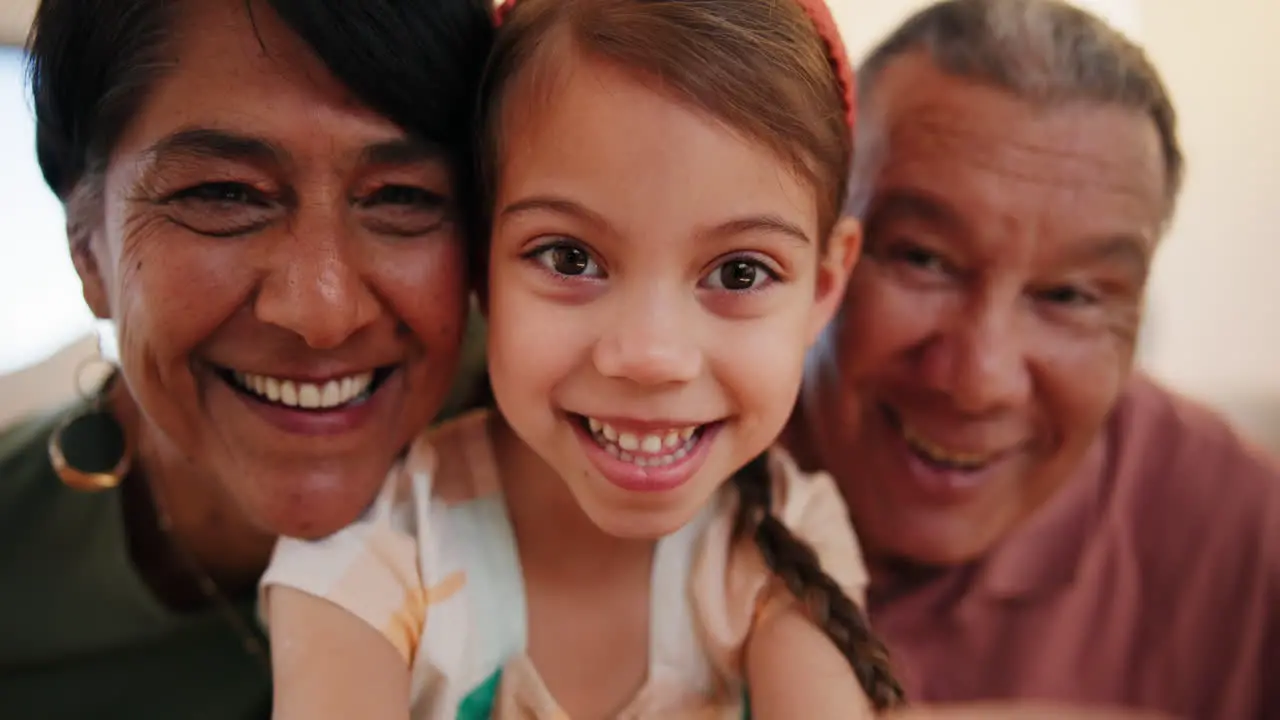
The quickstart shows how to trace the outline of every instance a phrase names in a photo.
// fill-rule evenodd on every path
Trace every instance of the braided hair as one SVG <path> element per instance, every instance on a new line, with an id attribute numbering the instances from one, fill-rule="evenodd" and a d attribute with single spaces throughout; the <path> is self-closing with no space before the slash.
<path id="1" fill-rule="evenodd" d="M 851 666 L 859 683 L 879 711 L 904 705 L 904 692 L 892 671 L 887 648 L 872 632 L 865 614 L 844 592 L 832 577 L 823 570 L 814 549 L 793 534 L 772 511 L 772 479 L 769 467 L 769 456 L 767 452 L 751 461 L 733 476 L 732 481 L 740 498 L 734 524 L 734 537 L 753 539 L 768 567 L 801 604 L 805 611 L 835 645 Z"/>
<path id="2" fill-rule="evenodd" d="M 584 52 L 661 80 L 662 86 L 777 154 L 816 189 L 819 238 L 828 238 L 844 203 L 852 161 L 856 114 L 853 71 L 825 0 L 504 0 L 496 13 L 500 26 L 482 88 L 480 174 L 489 204 L 493 202 L 500 174 L 504 122 L 516 120 L 504 110 L 505 98 L 517 82 L 534 83 L 554 61 L 550 52 L 559 44 L 545 41 L 560 31 Z M 772 512 L 771 483 L 767 453 L 747 464 L 731 478 L 740 496 L 735 536 L 753 538 L 769 567 L 845 656 L 876 708 L 885 709 L 902 704 L 902 690 L 890 671 L 886 648 L 871 632 L 864 614 L 821 567 L 814 550 L 794 536 Z M 485 292 L 484 251 L 473 257 L 478 287 Z"/>

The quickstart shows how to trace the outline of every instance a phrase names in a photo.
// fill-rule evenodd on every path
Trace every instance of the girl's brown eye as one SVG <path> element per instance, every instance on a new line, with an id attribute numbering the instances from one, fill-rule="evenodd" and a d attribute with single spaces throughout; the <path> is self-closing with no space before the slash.
<path id="1" fill-rule="evenodd" d="M 577 276 L 586 272 L 589 266 L 590 258 L 582 249 L 570 246 L 561 246 L 550 249 L 549 262 L 555 271 L 565 275 Z"/>
<path id="2" fill-rule="evenodd" d="M 760 269 L 754 264 L 739 260 L 735 260 L 721 266 L 719 270 L 721 284 L 725 289 L 734 290 L 743 290 L 750 289 L 755 283 Z"/>
<path id="3" fill-rule="evenodd" d="M 732 292 L 746 292 L 760 289 L 777 280 L 779 276 L 761 261 L 746 257 L 736 257 L 725 261 L 715 268 L 703 281 L 703 287 L 715 290 L 722 290 Z"/>
<path id="4" fill-rule="evenodd" d="M 523 256 L 536 262 L 546 270 L 561 278 L 604 278 L 604 272 L 590 251 L 570 239 L 557 239 L 533 250 Z"/>

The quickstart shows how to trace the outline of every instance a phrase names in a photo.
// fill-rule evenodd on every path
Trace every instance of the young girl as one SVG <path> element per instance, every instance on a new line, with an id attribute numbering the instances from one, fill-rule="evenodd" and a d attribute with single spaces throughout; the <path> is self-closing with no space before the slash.
<path id="1" fill-rule="evenodd" d="M 282 541 L 263 585 L 277 676 L 276 718 L 742 718 L 848 718 L 898 703 L 898 689 L 856 603 L 867 579 L 845 510 L 829 476 L 804 477 L 774 444 L 796 400 L 806 348 L 835 311 L 861 243 L 857 227 L 836 224 L 852 150 L 852 76 L 827 9 L 817 0 L 522 0 L 504 11 L 487 87 L 485 176 L 492 212 L 492 233 L 484 262 L 491 382 L 500 413 L 477 413 L 423 435 L 365 515 L 351 527 L 320 542 Z"/>

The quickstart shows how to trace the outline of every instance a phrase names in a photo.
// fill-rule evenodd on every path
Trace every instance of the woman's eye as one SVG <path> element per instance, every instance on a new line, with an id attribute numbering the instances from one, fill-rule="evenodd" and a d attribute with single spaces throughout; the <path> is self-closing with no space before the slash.
<path id="1" fill-rule="evenodd" d="M 777 279 L 776 275 L 761 262 L 742 258 L 735 258 L 721 264 L 710 273 L 704 281 L 705 288 L 735 292 L 744 292 L 758 289 L 762 286 Z"/>
<path id="2" fill-rule="evenodd" d="M 446 197 L 438 193 L 419 187 L 403 185 L 385 185 L 356 201 L 361 216 L 370 228 L 378 232 L 397 237 L 414 237 L 428 234 L 445 226 L 451 216 L 451 208 Z"/>
<path id="3" fill-rule="evenodd" d="M 366 207 L 380 205 L 411 206 L 425 208 L 436 208 L 444 205 L 444 198 L 439 194 L 419 187 L 396 185 L 386 185 L 371 194 L 360 203 Z"/>
<path id="4" fill-rule="evenodd" d="M 212 237 L 225 238 L 247 235 L 269 225 L 280 213 L 281 207 L 268 195 L 248 184 L 236 182 L 212 182 L 192 186 L 174 193 L 164 200 L 165 212 L 172 222 L 195 233 Z"/>
<path id="5" fill-rule="evenodd" d="M 192 201 L 205 203 L 250 205 L 260 207 L 264 206 L 268 203 L 261 193 L 252 187 L 242 183 L 230 182 L 216 182 L 198 185 L 178 192 L 171 197 L 170 202 L 188 202 Z"/>
<path id="6" fill-rule="evenodd" d="M 602 274 L 598 265 L 589 252 L 583 248 L 574 244 L 564 243 L 558 243 L 545 246 L 530 253 L 531 257 L 548 270 L 558 275 L 569 277 L 597 277 Z"/>

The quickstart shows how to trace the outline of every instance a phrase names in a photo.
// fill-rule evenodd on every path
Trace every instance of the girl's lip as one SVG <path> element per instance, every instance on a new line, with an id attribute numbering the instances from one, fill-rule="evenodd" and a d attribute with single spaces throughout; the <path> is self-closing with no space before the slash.
<path id="1" fill-rule="evenodd" d="M 605 416 L 571 412 L 570 414 L 579 418 L 593 420 L 609 425 L 619 430 L 640 433 L 662 430 L 691 427 L 702 427 L 718 421 L 712 420 L 693 420 L 667 419 L 645 420 L 613 416 Z"/>
<path id="2" fill-rule="evenodd" d="M 663 492 L 677 489 L 689 481 L 703 465 L 713 442 L 724 424 L 716 422 L 703 427 L 696 442 L 687 454 L 669 465 L 642 467 L 613 455 L 598 444 L 581 422 L 572 422 L 589 460 L 609 483 L 623 490 L 631 492 Z"/>

